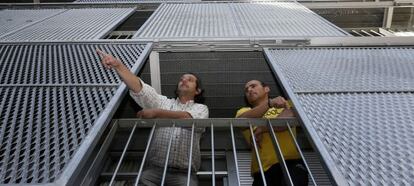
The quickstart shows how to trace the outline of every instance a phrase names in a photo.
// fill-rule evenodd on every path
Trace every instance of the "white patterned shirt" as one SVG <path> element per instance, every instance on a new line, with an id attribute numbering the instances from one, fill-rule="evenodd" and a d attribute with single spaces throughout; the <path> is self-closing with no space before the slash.
<path id="1" fill-rule="evenodd" d="M 173 135 L 169 158 L 168 167 L 185 170 L 188 170 L 189 151 L 191 143 L 191 128 L 171 127 L 156 127 L 148 156 L 147 155 L 150 166 L 164 167 L 170 137 Z M 155 89 L 141 81 L 142 86 L 142 90 L 137 93 L 130 91 L 130 94 L 135 101 L 144 109 L 156 108 L 173 111 L 186 111 L 195 119 L 199 119 L 208 118 L 209 113 L 206 105 L 196 103 L 192 100 L 184 104 L 180 103 L 179 99 L 169 99 L 165 96 L 158 94 Z M 192 170 L 197 171 L 200 167 L 201 162 L 200 149 L 200 140 L 202 133 L 206 130 L 203 128 L 195 128 L 192 156 Z"/>

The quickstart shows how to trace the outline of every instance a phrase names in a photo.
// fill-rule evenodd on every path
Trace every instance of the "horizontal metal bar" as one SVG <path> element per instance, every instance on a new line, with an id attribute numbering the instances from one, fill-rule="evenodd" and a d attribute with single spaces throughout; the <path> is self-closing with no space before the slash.
<path id="1" fill-rule="evenodd" d="M 174 41 L 159 39 L 157 41 L 137 39 L 119 40 L 114 40 L 110 39 L 106 40 L 76 41 L 52 41 L 48 42 L 44 41 L 28 42 L 16 42 L 12 41 L 4 42 L 0 41 L 0 45 L 5 44 L 10 45 L 15 44 L 19 45 L 24 44 L 35 44 L 58 43 L 75 43 L 79 44 L 83 43 L 92 44 L 132 44 L 154 42 L 153 51 L 166 52 L 203 51 L 261 51 L 265 48 L 308 46 L 328 47 L 343 46 L 357 47 L 372 46 L 380 47 L 383 46 L 414 46 L 414 37 L 402 37 L 388 36 L 386 37 L 311 37 L 299 39 L 300 38 L 276 38 L 278 37 L 270 38 L 225 38 L 183 39 Z"/>
<path id="2" fill-rule="evenodd" d="M 248 45 L 257 45 L 257 48 L 262 47 L 273 46 L 275 47 L 301 44 L 305 44 L 311 46 L 386 46 L 413 45 L 414 37 L 399 37 L 395 36 L 379 37 L 357 37 L 344 36 L 340 37 L 236 37 L 232 38 L 228 37 L 224 38 L 183 38 L 179 39 L 157 38 L 156 40 L 148 39 L 130 39 L 126 40 L 106 39 L 99 39 L 84 41 L 66 41 L 62 40 L 46 41 L 0 41 L 0 44 L 19 44 L 17 45 L 26 44 L 33 44 L 66 43 L 89 44 L 145 44 L 153 41 L 156 45 L 153 48 L 178 47 L 192 47 L 197 46 L 201 47 L 203 46 L 208 47 L 234 45 L 234 48 L 241 47 Z"/>
<path id="3" fill-rule="evenodd" d="M 142 1 L 138 3 L 127 3 L 123 2 L 109 3 L 78 3 L 74 2 L 68 3 L 0 3 L 0 8 L 15 9 L 39 8 L 54 8 L 58 7 L 65 8 L 86 8 L 84 7 L 91 8 L 115 8 L 113 7 L 120 8 L 137 8 L 137 11 L 154 11 L 159 5 L 159 4 L 163 2 L 157 1 Z"/>
<path id="4" fill-rule="evenodd" d="M 296 94 L 330 94 L 334 93 L 338 94 L 357 93 L 413 93 L 414 91 L 414 89 L 410 89 L 406 90 L 380 90 L 376 91 L 370 90 L 358 90 L 334 91 L 322 91 L 318 90 L 312 91 L 314 90 L 304 91 L 295 91 Z"/>
<path id="5" fill-rule="evenodd" d="M 234 127 L 249 127 L 249 122 L 257 126 L 263 126 L 267 125 L 267 119 L 256 118 L 252 119 L 221 118 L 201 119 L 174 119 L 176 120 L 168 119 L 140 119 L 118 119 L 120 127 L 128 128 L 133 127 L 134 122 L 138 122 L 138 127 L 152 127 L 155 122 L 160 127 L 170 127 L 174 125 L 170 121 L 174 121 L 176 127 L 188 127 L 189 131 L 194 121 L 196 127 L 209 127 L 213 122 L 215 127 L 229 127 L 231 122 Z M 292 126 L 298 126 L 299 124 L 296 118 L 292 117 L 288 117 L 284 118 L 272 119 L 269 120 L 273 126 L 285 126 L 288 121 Z"/>
<path id="6" fill-rule="evenodd" d="M 310 9 L 319 9 L 338 8 L 386 8 L 390 7 L 395 6 L 394 2 L 392 1 L 371 2 L 362 2 L 364 1 L 358 2 L 349 2 L 331 1 L 325 2 L 316 0 L 316 1 L 311 2 L 303 1 L 299 1 L 301 4 Z"/>
<path id="7" fill-rule="evenodd" d="M 156 40 L 145 40 L 135 39 L 144 42 L 154 42 L 154 51 L 166 52 L 209 51 L 261 51 L 265 48 L 286 47 L 297 47 L 312 46 L 323 47 L 348 46 L 353 47 L 376 46 L 374 47 L 383 46 L 413 46 L 414 41 L 414 37 L 404 37 L 389 36 L 385 37 L 318 37 L 296 38 L 276 38 L 278 37 L 271 38 L 204 38 L 192 39 L 188 38 L 179 40 L 158 39 Z"/>
<path id="8" fill-rule="evenodd" d="M 127 151 L 126 153 L 128 157 L 141 157 L 146 153 L 139 151 Z M 215 156 L 217 157 L 224 158 L 225 156 L 226 151 L 215 151 Z M 122 152 L 120 151 L 111 151 L 107 153 L 111 156 L 121 156 Z M 207 156 L 208 157 L 212 156 L 211 155 L 211 151 L 210 150 L 208 151 L 201 151 L 200 154 L 203 157 Z"/>
<path id="9" fill-rule="evenodd" d="M 218 176 L 221 175 L 227 175 L 227 171 L 214 171 L 214 173 L 211 171 L 201 171 L 197 172 L 197 175 L 213 175 L 213 174 Z"/>
<path id="10" fill-rule="evenodd" d="M 133 45 L 140 44 L 146 44 L 149 42 L 138 42 L 140 41 L 130 39 L 126 40 L 106 39 L 90 39 L 81 41 L 77 40 L 63 40 L 43 41 L 0 41 L 0 45 L 4 45 L 2 44 L 9 45 L 20 45 L 25 44 L 29 45 L 44 44 L 135 44 Z"/>

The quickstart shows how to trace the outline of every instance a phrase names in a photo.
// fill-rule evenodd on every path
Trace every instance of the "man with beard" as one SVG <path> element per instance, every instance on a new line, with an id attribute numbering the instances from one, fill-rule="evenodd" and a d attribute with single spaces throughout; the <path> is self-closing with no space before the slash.
<path id="1" fill-rule="evenodd" d="M 177 119 L 192 118 L 196 119 L 207 118 L 209 113 L 206 105 L 202 104 L 203 100 L 203 90 L 201 85 L 201 81 L 194 73 L 187 73 L 182 75 L 177 85 L 176 94 L 176 98 L 168 98 L 157 93 L 154 88 L 143 82 L 140 78 L 135 75 L 118 59 L 97 49 L 97 51 L 102 59 L 102 64 L 108 69 L 115 69 L 118 74 L 130 90 L 130 96 L 144 109 L 137 113 L 137 117 L 145 119 L 160 118 Z M 140 184 L 150 186 L 161 185 L 161 181 L 170 137 L 173 136 L 169 157 L 168 165 L 168 173 L 165 179 L 166 185 L 186 185 L 187 181 L 187 172 L 189 160 L 189 154 L 191 142 L 191 128 L 171 127 L 162 127 L 155 130 L 151 147 L 148 156 L 148 166 L 143 172 L 140 180 Z M 201 161 L 199 144 L 201 136 L 205 129 L 196 127 L 195 131 L 191 166 L 192 172 L 190 180 L 190 185 L 198 185 L 198 181 L 195 173 L 200 167 Z"/>

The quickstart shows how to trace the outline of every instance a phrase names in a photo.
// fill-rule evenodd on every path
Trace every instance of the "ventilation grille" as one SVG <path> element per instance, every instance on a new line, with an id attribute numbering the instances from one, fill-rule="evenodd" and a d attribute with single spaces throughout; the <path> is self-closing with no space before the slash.
<path id="1" fill-rule="evenodd" d="M 315 92 L 319 91 L 323 92 L 354 91 L 399 91 L 414 90 L 414 59 L 414 48 L 309 48 L 307 49 L 279 49 L 271 50 L 267 53 L 272 64 L 278 65 L 283 72 L 290 86 L 296 92 Z"/>
<path id="2" fill-rule="evenodd" d="M 111 116 L 110 112 L 116 108 L 116 102 L 122 97 L 113 97 L 121 91 L 125 91 L 119 85 L 119 79 L 112 71 L 104 69 L 95 51 L 98 48 L 119 57 L 127 66 L 135 71 L 142 65 L 143 60 L 142 55 L 146 56 L 149 50 L 148 45 L 130 44 L 101 43 L 94 44 L 1 44 L 0 49 L 2 54 L 0 68 L 1 75 L 0 88 L 0 184 L 28 184 L 51 183 L 58 179 L 67 166 L 77 166 L 78 160 L 84 158 L 82 153 L 74 155 L 81 148 L 90 149 L 84 142 L 86 137 L 96 140 L 96 136 L 90 136 L 91 131 L 102 130 L 103 122 Z M 73 176 L 65 173 L 65 178 Z"/>
<path id="3" fill-rule="evenodd" d="M 241 38 L 264 37 L 295 37 L 318 36 L 346 36 L 347 33 L 327 21 L 305 7 L 297 3 L 287 2 L 269 2 L 265 3 L 233 3 L 227 4 L 221 3 L 211 4 L 207 3 L 201 4 L 162 4 L 139 30 L 134 36 L 134 38 L 147 39 L 160 39 L 222 38 Z"/>
<path id="4" fill-rule="evenodd" d="M 101 8 L 99 9 L 71 9 L 40 22 L 32 25 L 12 34 L 0 38 L 0 40 L 15 41 L 52 40 L 85 40 L 98 39 L 102 38 L 107 34 L 124 19 L 132 13 L 135 10 L 131 8 Z"/>
<path id="5" fill-rule="evenodd" d="M 61 13 L 65 10 L 59 9 L 44 9 L 42 10 L 1 10 L 0 13 L 0 36 L 10 33 L 23 28 L 30 25 L 59 13 Z"/>
<path id="6" fill-rule="evenodd" d="M 414 75 L 414 52 L 412 48 L 383 47 L 379 48 L 343 48 L 266 49 L 266 54 L 272 66 L 288 91 L 294 91 L 288 96 L 292 98 L 304 123 L 305 127 L 319 150 L 338 185 L 412 185 L 414 174 L 414 129 L 413 125 L 414 117 Z"/>

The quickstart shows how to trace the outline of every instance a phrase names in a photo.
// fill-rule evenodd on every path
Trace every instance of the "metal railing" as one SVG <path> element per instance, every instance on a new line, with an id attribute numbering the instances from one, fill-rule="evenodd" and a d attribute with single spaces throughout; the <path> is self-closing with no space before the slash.
<path id="1" fill-rule="evenodd" d="M 87 177 L 92 177 L 93 172 L 96 172 L 98 165 L 103 163 L 103 158 L 108 151 L 111 142 L 115 137 L 116 130 L 122 130 L 124 137 L 129 136 L 123 145 L 117 144 L 118 151 L 122 148 L 122 152 L 116 164 L 115 170 L 109 173 L 105 171 L 105 177 L 111 177 L 108 185 L 116 185 L 117 181 L 127 178 L 133 185 L 138 185 L 140 179 L 143 171 L 146 164 L 148 152 L 151 146 L 155 130 L 160 127 L 182 127 L 191 130 L 191 139 L 192 143 L 188 153 L 189 157 L 189 162 L 187 170 L 187 185 L 190 185 L 191 167 L 195 128 L 207 128 L 206 137 L 209 133 L 210 138 L 204 140 L 209 140 L 210 152 L 203 151 L 204 155 L 208 154 L 211 158 L 211 171 L 201 171 L 197 172 L 197 176 L 211 176 L 211 185 L 216 185 L 216 179 L 226 177 L 224 185 L 242 185 L 240 175 L 240 168 L 238 164 L 237 150 L 241 148 L 238 145 L 236 136 L 237 130 L 249 128 L 252 137 L 253 144 L 252 149 L 255 153 L 263 176 L 263 169 L 259 154 L 258 145 L 255 141 L 253 127 L 256 126 L 267 126 L 268 130 L 274 127 L 287 127 L 290 135 L 309 175 L 309 185 L 318 185 L 307 162 L 303 152 L 300 147 L 295 135 L 290 128 L 299 126 L 298 121 L 294 118 L 284 118 L 282 119 L 196 119 L 178 120 L 156 119 L 152 120 L 134 119 L 126 119 L 114 120 L 112 127 L 95 158 L 94 163 L 89 170 Z M 120 173 L 120 168 L 129 154 L 133 154 L 136 150 L 130 149 L 131 144 L 134 140 L 134 136 L 138 136 L 137 131 L 144 130 L 148 131 L 150 129 L 146 142 L 140 141 L 141 145 L 145 147 L 145 151 L 141 152 L 142 158 L 138 165 L 134 165 L 135 169 Z M 286 164 L 286 160 L 281 156 L 282 152 L 277 138 L 272 129 L 268 131 L 272 131 L 270 135 L 273 141 L 274 147 L 284 174 L 287 185 L 293 185 L 293 181 Z M 217 146 L 215 139 L 215 133 L 223 130 L 230 132 L 227 141 L 231 141 L 231 149 L 227 149 L 228 153 L 223 153 Z M 215 168 L 217 157 L 221 157 L 226 154 L 231 165 L 227 162 L 227 171 L 217 170 Z M 167 153 L 165 156 L 165 164 L 163 171 L 161 185 L 164 185 L 168 169 L 167 166 L 173 135 L 169 137 L 168 149 Z M 91 182 L 84 182 L 83 184 L 91 184 Z M 265 179 L 262 175 L 263 182 L 266 183 Z"/>

